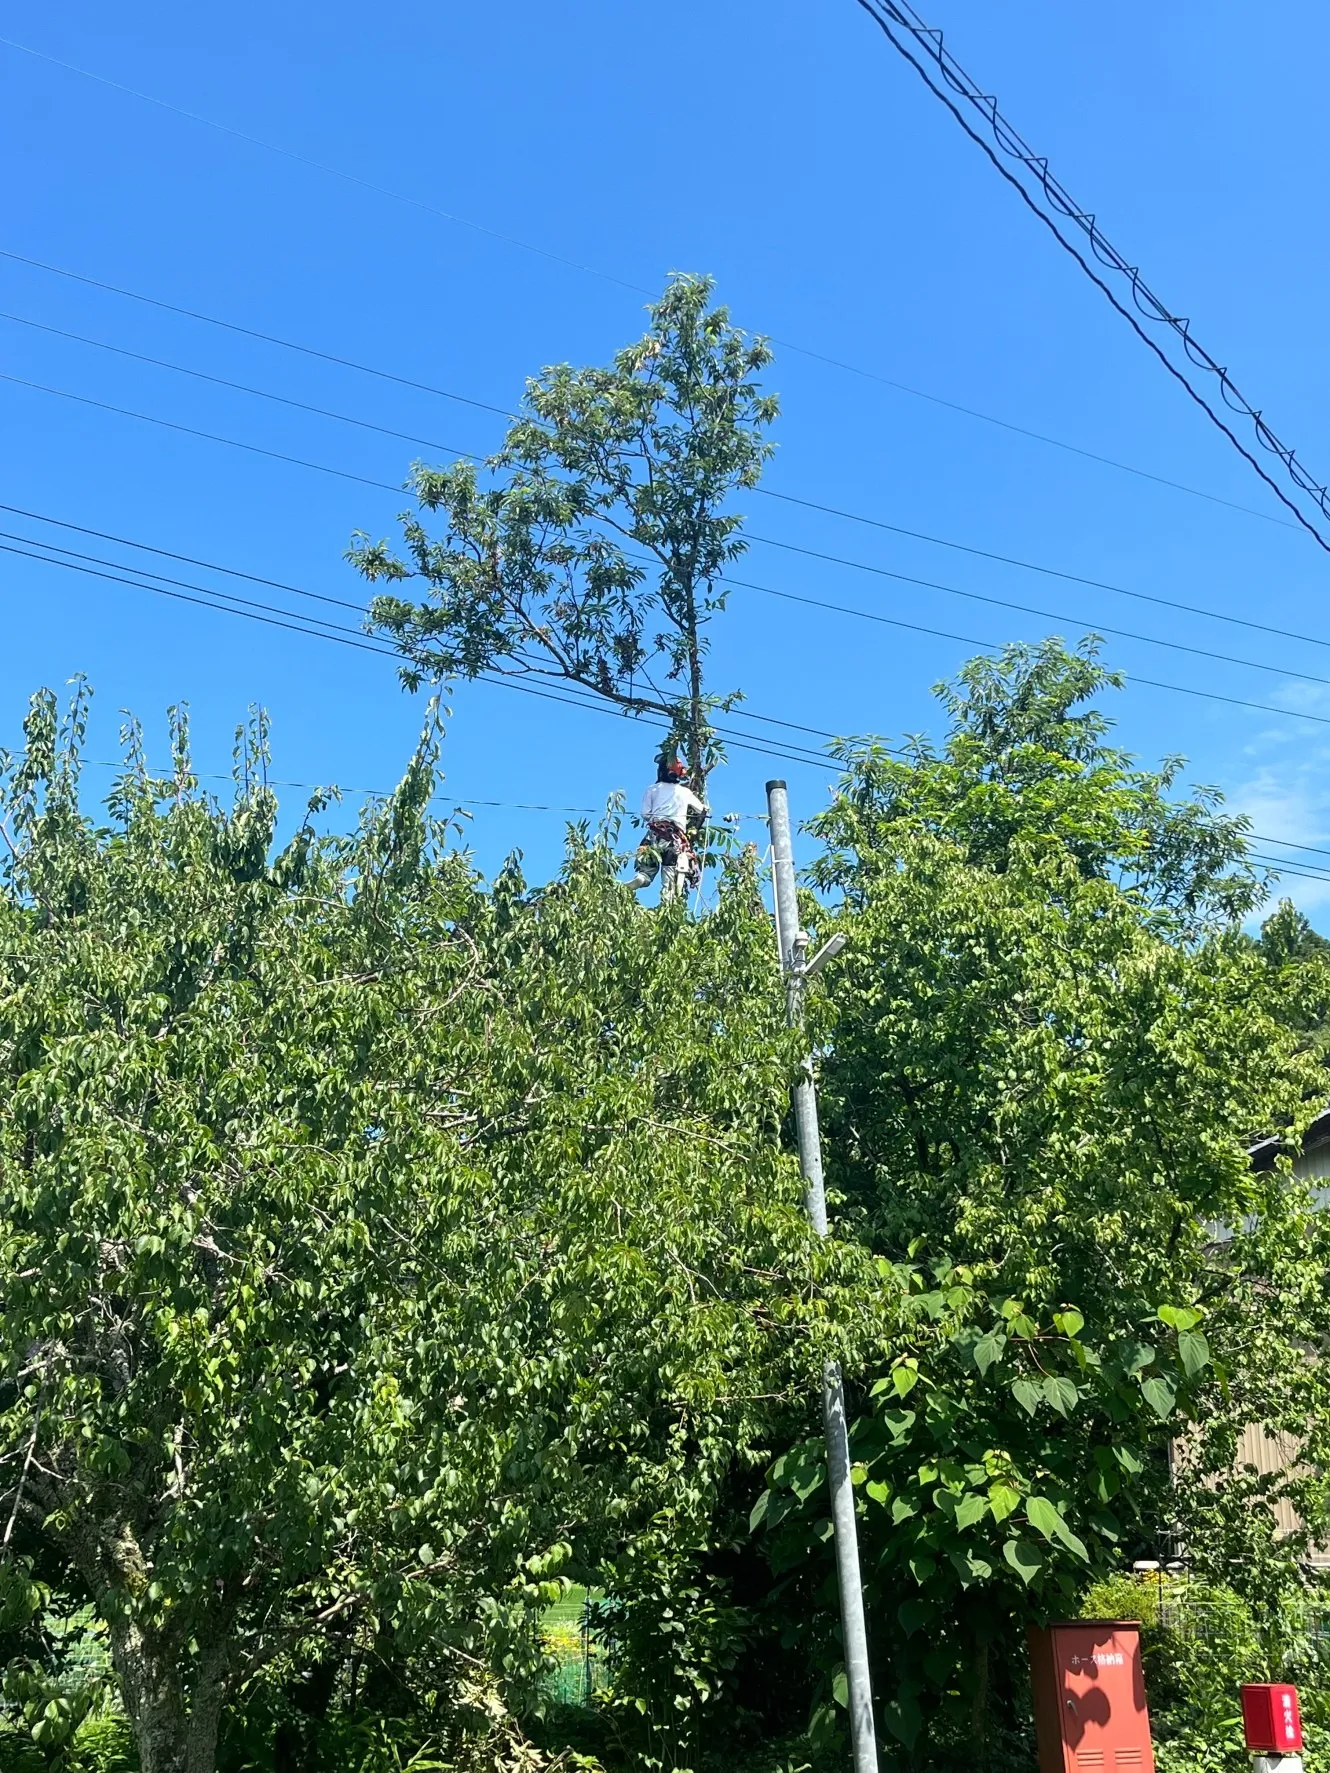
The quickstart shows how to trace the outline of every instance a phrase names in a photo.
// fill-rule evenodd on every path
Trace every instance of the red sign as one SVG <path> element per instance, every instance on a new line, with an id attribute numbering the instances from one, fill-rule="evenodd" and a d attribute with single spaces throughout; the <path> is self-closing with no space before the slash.
<path id="1" fill-rule="evenodd" d="M 1303 1743 L 1297 1691 L 1294 1686 L 1285 1684 L 1252 1684 L 1242 1686 L 1241 1692 L 1245 1742 L 1249 1750 L 1258 1753 L 1295 1753 L 1301 1751 Z"/>
<path id="2" fill-rule="evenodd" d="M 1030 1642 L 1040 1773 L 1155 1773 L 1137 1624 L 1123 1621 L 1077 1621 L 1030 1632 Z"/>

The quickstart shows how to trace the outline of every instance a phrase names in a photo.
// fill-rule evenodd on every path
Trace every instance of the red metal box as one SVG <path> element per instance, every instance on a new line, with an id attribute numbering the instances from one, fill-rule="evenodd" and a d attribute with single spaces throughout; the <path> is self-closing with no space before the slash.
<path id="1" fill-rule="evenodd" d="M 1145 1694 L 1138 1623 L 1123 1621 L 1075 1621 L 1030 1631 L 1032 1680 L 1040 1773 L 1155 1773 Z"/>
<path id="2" fill-rule="evenodd" d="M 1242 1710 L 1246 1747 L 1254 1753 L 1298 1753 L 1303 1745 L 1297 1690 L 1290 1684 L 1249 1684 L 1241 1687 Z"/>

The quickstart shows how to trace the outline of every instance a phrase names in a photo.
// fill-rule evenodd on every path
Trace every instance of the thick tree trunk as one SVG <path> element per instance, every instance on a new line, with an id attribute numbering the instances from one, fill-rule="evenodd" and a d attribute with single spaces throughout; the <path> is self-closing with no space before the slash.
<path id="1" fill-rule="evenodd" d="M 988 1766 L 991 1686 L 990 1677 L 991 1667 L 992 1621 L 986 1610 L 980 1606 L 968 1621 L 970 1646 L 970 1747 L 971 1765 L 979 1773 Z"/>
<path id="2" fill-rule="evenodd" d="M 214 1773 L 221 1713 L 225 1690 L 225 1645 L 203 1645 L 193 1658 L 191 1691 L 182 1683 L 179 1648 L 130 1620 L 117 1620 L 110 1627 L 112 1658 L 138 1751 L 142 1773 Z"/>

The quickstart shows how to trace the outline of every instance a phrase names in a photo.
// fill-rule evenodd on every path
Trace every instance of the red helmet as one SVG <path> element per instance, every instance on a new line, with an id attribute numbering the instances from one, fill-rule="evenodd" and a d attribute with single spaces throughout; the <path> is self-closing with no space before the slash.
<path id="1" fill-rule="evenodd" d="M 666 764 L 667 773 L 673 780 L 680 781 L 686 779 L 688 773 L 686 765 L 682 760 L 676 758 Z"/>

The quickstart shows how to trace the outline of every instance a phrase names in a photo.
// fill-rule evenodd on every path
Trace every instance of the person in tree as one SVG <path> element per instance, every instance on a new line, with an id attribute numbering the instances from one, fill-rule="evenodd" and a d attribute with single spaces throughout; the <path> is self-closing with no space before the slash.
<path id="1" fill-rule="evenodd" d="M 676 757 L 663 755 L 658 764 L 656 781 L 648 786 L 642 800 L 641 817 L 646 829 L 636 857 L 637 870 L 631 884 L 638 891 L 649 887 L 663 867 L 662 903 L 677 898 L 685 882 L 690 889 L 700 884 L 701 860 L 692 841 L 692 833 L 701 827 L 709 811 L 705 803 L 689 788 L 686 765 Z"/>

